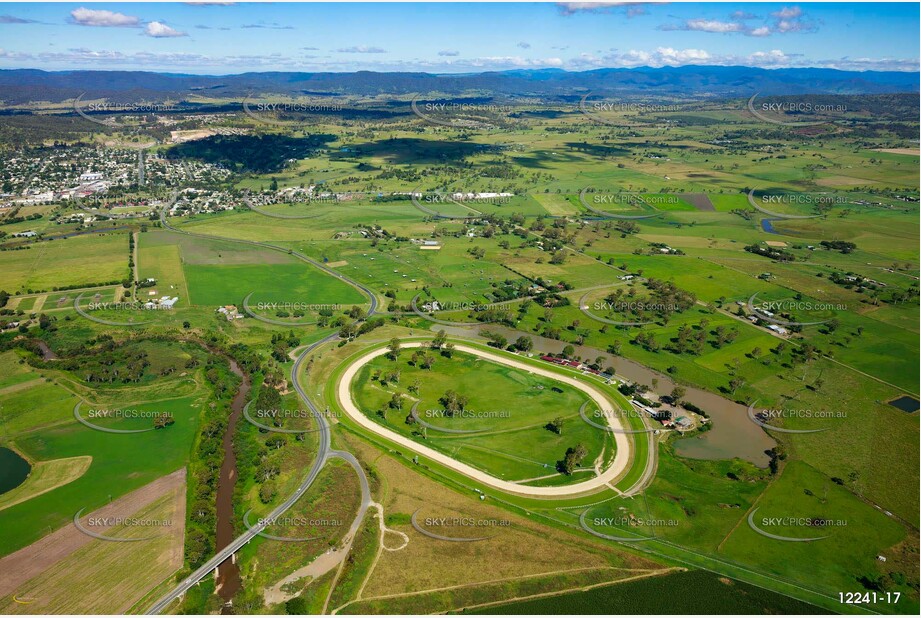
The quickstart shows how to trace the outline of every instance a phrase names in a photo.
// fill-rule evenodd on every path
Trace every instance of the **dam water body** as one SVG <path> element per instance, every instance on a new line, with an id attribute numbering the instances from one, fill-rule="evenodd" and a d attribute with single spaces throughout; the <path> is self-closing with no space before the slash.
<path id="1" fill-rule="evenodd" d="M 7 492 L 22 484 L 27 479 L 31 469 L 30 464 L 16 452 L 8 448 L 0 447 L 0 494 Z"/>

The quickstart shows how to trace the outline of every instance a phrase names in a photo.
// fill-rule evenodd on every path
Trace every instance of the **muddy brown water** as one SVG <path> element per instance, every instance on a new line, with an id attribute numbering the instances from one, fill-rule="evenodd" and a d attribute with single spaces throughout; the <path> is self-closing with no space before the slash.
<path id="1" fill-rule="evenodd" d="M 737 458 L 748 461 L 762 468 L 767 467 L 770 457 L 764 452 L 776 446 L 776 442 L 760 427 L 749 419 L 746 407 L 713 393 L 685 385 L 686 393 L 683 399 L 694 404 L 709 414 L 713 428 L 697 436 L 677 440 L 674 444 L 676 454 L 683 457 L 708 460 Z M 658 380 L 656 391 L 661 394 L 670 392 L 677 384 L 666 374 L 656 372 L 634 361 L 621 357 L 615 357 L 597 348 L 574 345 L 575 353 L 585 359 L 606 358 L 605 366 L 614 366 L 618 376 L 634 382 L 651 386 L 653 378 Z M 446 333 L 466 337 L 477 336 L 482 328 L 501 334 L 511 342 L 523 335 L 531 338 L 534 344 L 533 351 L 558 354 L 569 343 L 539 336 L 533 333 L 491 324 L 471 327 L 432 326 L 433 331 L 444 329 Z"/>
<path id="2" fill-rule="evenodd" d="M 251 388 L 250 379 L 233 359 L 228 359 L 231 371 L 242 380 L 231 404 L 231 411 L 223 438 L 224 459 L 221 467 L 216 498 L 216 515 L 217 519 L 216 542 L 216 553 L 231 543 L 235 536 L 234 521 L 234 489 L 238 474 L 233 439 L 237 425 Z M 230 601 L 243 585 L 238 566 L 231 556 L 218 566 L 217 587 L 218 594 L 225 602 Z M 226 606 L 222 613 L 229 613 Z"/>

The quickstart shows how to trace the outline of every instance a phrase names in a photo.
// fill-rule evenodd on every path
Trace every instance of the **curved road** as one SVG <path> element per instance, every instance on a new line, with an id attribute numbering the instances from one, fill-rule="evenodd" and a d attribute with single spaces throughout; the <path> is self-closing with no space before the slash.
<path id="1" fill-rule="evenodd" d="M 372 501 L 367 479 L 358 461 L 352 454 L 345 451 L 331 451 L 330 446 L 330 426 L 325 416 L 310 399 L 298 380 L 301 367 L 307 356 L 316 348 L 339 337 L 336 333 L 305 347 L 291 368 L 292 383 L 301 400 L 307 405 L 318 424 L 319 443 L 318 454 L 308 474 L 294 493 L 262 520 L 270 521 L 282 515 L 310 488 L 330 457 L 341 457 L 354 468 L 360 479 L 362 495 L 361 506 L 348 534 L 353 535 Z M 174 601 L 212 572 L 221 564 L 261 532 L 267 526 L 263 522 L 247 530 L 188 576 L 173 589 L 152 605 L 145 613 L 149 615 L 161 613 Z M 372 290 L 362 284 L 336 272 L 302 253 L 272 244 L 191 232 L 174 227 L 167 221 L 166 214 L 179 195 L 174 193 L 173 199 L 160 210 L 160 221 L 164 228 L 174 232 L 194 237 L 239 243 L 262 247 L 292 255 L 308 263 L 358 289 L 368 297 L 370 304 L 368 316 L 373 316 L 378 306 L 377 298 Z"/>
<path id="2" fill-rule="evenodd" d="M 460 473 L 484 485 L 503 492 L 527 497 L 542 498 L 556 498 L 583 494 L 602 488 L 606 488 L 628 470 L 631 462 L 631 443 L 624 431 L 622 420 L 612 412 L 616 406 L 594 387 L 571 377 L 462 344 L 456 344 L 456 350 L 472 354 L 481 358 L 557 380 L 581 390 L 592 398 L 605 415 L 611 426 L 622 431 L 617 433 L 612 433 L 616 446 L 615 458 L 611 465 L 599 475 L 589 480 L 565 486 L 527 486 L 497 478 L 378 424 L 360 411 L 351 398 L 351 384 L 361 367 L 373 359 L 389 352 L 386 347 L 374 350 L 355 360 L 344 372 L 337 386 L 337 396 L 344 412 L 354 421 L 364 428 L 391 441 Z M 425 346 L 422 341 L 403 344 L 406 349 Z"/>
<path id="3" fill-rule="evenodd" d="M 358 515 L 362 517 L 371 498 L 367 492 L 367 482 L 361 469 L 350 453 L 330 450 L 330 428 L 325 416 L 310 399 L 297 379 L 302 363 L 310 352 L 322 345 L 337 338 L 337 335 L 331 335 L 306 347 L 301 353 L 292 367 L 292 380 L 295 390 L 311 411 L 319 426 L 319 446 L 317 456 L 307 476 L 298 487 L 296 491 L 277 507 L 259 523 L 247 530 L 186 578 L 172 590 L 151 606 L 145 613 L 149 615 L 161 613 L 174 601 L 212 572 L 222 563 L 261 532 L 266 526 L 266 522 L 273 520 L 280 516 L 297 501 L 310 487 L 330 457 L 335 456 L 343 458 L 355 467 L 362 479 L 362 509 Z M 358 524 L 354 523 L 352 527 L 356 528 Z"/>

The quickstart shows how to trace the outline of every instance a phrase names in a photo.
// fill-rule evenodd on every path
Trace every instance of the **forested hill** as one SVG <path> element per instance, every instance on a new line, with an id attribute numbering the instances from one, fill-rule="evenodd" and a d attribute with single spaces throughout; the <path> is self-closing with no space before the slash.
<path id="1" fill-rule="evenodd" d="M 318 94 L 389 95 L 423 94 L 435 92 L 457 95 L 481 93 L 510 96 L 578 97 L 590 92 L 596 95 L 639 96 L 652 94 L 679 97 L 704 98 L 749 96 L 757 92 L 764 94 L 868 94 L 919 91 L 919 72 L 861 72 L 814 68 L 768 69 L 737 66 L 683 66 L 658 68 L 602 69 L 580 72 L 569 72 L 557 69 L 523 70 L 469 74 L 438 74 L 399 72 L 383 73 L 364 71 L 345 73 L 269 72 L 218 76 L 210 76 L 132 71 L 69 71 L 49 72 L 31 69 L 0 70 L 0 92 L 6 105 L 37 101 L 60 101 L 74 98 L 85 92 L 93 98 L 105 97 L 110 100 L 184 100 L 193 93 L 222 98 L 242 98 L 252 93 L 301 95 Z"/>

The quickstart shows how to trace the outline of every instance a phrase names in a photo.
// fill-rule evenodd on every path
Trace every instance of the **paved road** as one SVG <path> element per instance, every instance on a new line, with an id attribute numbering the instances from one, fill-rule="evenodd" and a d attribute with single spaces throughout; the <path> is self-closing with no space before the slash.
<path id="1" fill-rule="evenodd" d="M 359 512 L 349 531 L 349 535 L 354 535 L 371 502 L 370 492 L 367 479 L 359 463 L 350 452 L 330 450 L 330 427 L 323 411 L 319 410 L 306 393 L 298 379 L 303 362 L 314 349 L 330 341 L 337 339 L 339 335 L 333 334 L 304 348 L 291 368 L 292 383 L 299 396 L 311 411 L 319 426 L 319 446 L 317 456 L 308 474 L 294 493 L 275 509 L 258 524 L 247 530 L 186 578 L 147 610 L 146 614 L 159 614 L 173 602 L 210 573 L 263 530 L 268 522 L 280 516 L 298 500 L 311 486 L 330 457 L 339 457 L 349 462 L 359 476 L 362 492 L 362 500 Z M 165 229 L 195 237 L 234 242 L 267 248 L 292 255 L 357 288 L 367 296 L 370 302 L 369 317 L 375 313 L 378 305 L 376 294 L 364 285 L 338 273 L 302 253 L 272 244 L 190 232 L 172 226 L 165 216 L 179 194 L 174 194 L 173 198 L 160 210 L 160 220 Z"/>
<path id="2" fill-rule="evenodd" d="M 247 530 L 186 578 L 181 583 L 151 606 L 145 613 L 149 615 L 160 613 L 202 579 L 206 577 L 265 528 L 268 522 L 280 516 L 298 500 L 310 487 L 324 466 L 329 457 L 334 455 L 345 459 L 351 463 L 351 454 L 330 450 L 330 428 L 325 416 L 309 398 L 297 379 L 302 364 L 309 353 L 319 346 L 335 339 L 338 335 L 331 335 L 304 348 L 292 367 L 292 381 L 295 389 L 303 401 L 309 408 L 320 427 L 318 432 L 319 438 L 318 454 L 308 474 L 292 495 L 254 526 Z M 370 495 L 365 499 L 367 480 L 363 478 L 362 488 L 363 494 L 363 510 L 360 515 L 367 509 L 366 502 L 370 503 Z M 364 476 L 359 464 L 357 470 Z"/>
<path id="3" fill-rule="evenodd" d="M 372 432 L 456 471 L 491 488 L 516 495 L 539 498 L 556 498 L 587 493 L 608 486 L 629 469 L 633 444 L 625 433 L 612 433 L 616 446 L 615 458 L 611 465 L 598 476 L 586 481 L 565 486 L 527 486 L 497 478 L 378 424 L 360 411 L 351 399 L 350 384 L 360 368 L 374 358 L 389 352 L 385 347 L 368 353 L 353 362 L 344 372 L 337 386 L 337 393 L 344 412 L 357 423 Z M 469 353 L 488 360 L 554 379 L 572 386 L 588 394 L 605 414 L 609 424 L 615 428 L 624 429 L 623 420 L 613 413 L 617 406 L 593 386 L 575 378 L 472 347 L 456 344 L 456 350 Z M 421 342 L 403 343 L 405 348 L 421 347 L 426 344 Z"/>

